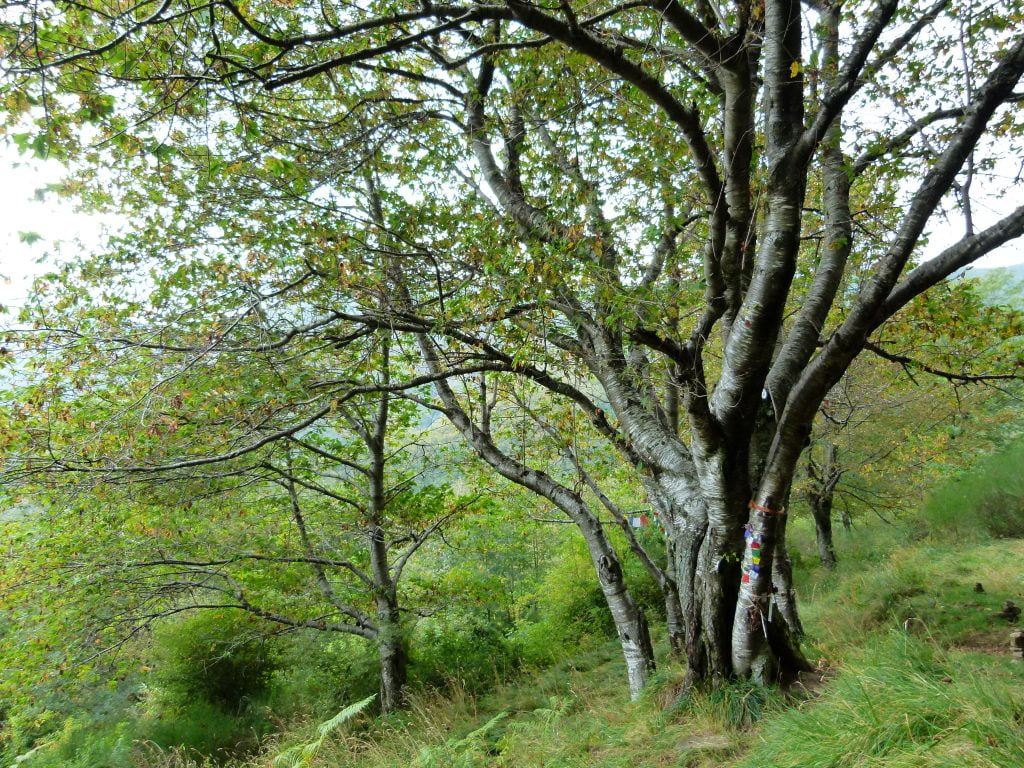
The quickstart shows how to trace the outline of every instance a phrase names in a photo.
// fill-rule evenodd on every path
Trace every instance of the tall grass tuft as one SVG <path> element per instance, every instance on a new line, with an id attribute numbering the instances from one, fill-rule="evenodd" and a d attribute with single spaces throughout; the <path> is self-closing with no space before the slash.
<path id="1" fill-rule="evenodd" d="M 954 661 L 930 642 L 899 633 L 873 639 L 845 666 L 837 680 L 822 697 L 764 721 L 760 740 L 741 765 L 748 767 L 770 765 L 776 768 L 920 768 L 983 766 L 990 768 L 1018 768 L 1024 764 L 1024 739 L 1019 728 L 1024 716 L 1024 705 L 1012 678 L 971 669 L 963 655 Z"/>
<path id="2" fill-rule="evenodd" d="M 686 695 L 674 709 L 676 713 L 690 719 L 726 729 L 746 729 L 752 727 L 781 704 L 781 697 L 776 689 L 757 684 L 750 681 L 739 680 L 705 691 L 694 691 Z"/>

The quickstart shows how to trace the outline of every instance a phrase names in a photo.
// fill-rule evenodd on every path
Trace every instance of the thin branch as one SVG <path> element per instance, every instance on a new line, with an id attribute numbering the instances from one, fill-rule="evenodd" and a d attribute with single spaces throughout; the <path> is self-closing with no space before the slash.
<path id="1" fill-rule="evenodd" d="M 865 343 L 863 348 L 888 361 L 900 364 L 906 368 L 918 370 L 943 378 L 951 382 L 968 383 L 982 383 L 994 381 L 1017 380 L 1024 380 L 1024 373 L 988 374 L 967 374 L 944 370 L 905 355 L 889 352 L 879 345 L 869 341 Z"/>

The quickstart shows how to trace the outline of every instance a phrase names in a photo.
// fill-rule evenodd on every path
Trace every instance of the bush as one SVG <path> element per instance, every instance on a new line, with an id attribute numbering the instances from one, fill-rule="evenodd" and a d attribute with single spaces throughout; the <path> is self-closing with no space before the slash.
<path id="1" fill-rule="evenodd" d="M 231 710 L 239 710 L 246 701 L 265 692 L 276 665 L 276 654 L 249 617 L 237 612 L 211 610 L 198 613 L 180 621 L 160 626 L 154 639 L 155 679 L 162 693 L 173 701 L 192 703 L 199 700 Z"/>
<path id="2" fill-rule="evenodd" d="M 559 661 L 568 653 L 591 648 L 598 643 L 615 637 L 614 623 L 585 543 L 580 536 L 575 535 L 562 542 L 536 593 L 531 595 L 532 609 L 525 613 L 528 618 L 520 622 L 513 634 L 526 664 L 540 666 Z M 625 580 L 633 597 L 648 615 L 649 622 L 655 624 L 657 618 L 664 619 L 665 607 L 661 590 L 641 563 L 629 553 L 620 531 L 610 530 L 610 535 L 622 560 Z M 654 527 L 637 531 L 638 537 L 656 562 L 664 560 L 660 533 Z"/>
<path id="3" fill-rule="evenodd" d="M 136 736 L 134 722 L 100 723 L 78 718 L 67 718 L 61 730 L 51 735 L 27 758 L 21 761 L 34 768 L 130 768 L 135 765 L 133 761 L 133 747 Z"/>
<path id="4" fill-rule="evenodd" d="M 257 746 L 261 733 L 268 729 L 268 724 L 254 712 L 239 714 L 225 711 L 222 707 L 203 699 L 169 706 L 165 704 L 139 724 L 139 741 L 164 749 L 180 749 L 193 754 L 207 756 L 239 754 Z"/>
<path id="5" fill-rule="evenodd" d="M 99 765 L 112 768 L 128 765 L 128 751 L 136 736 L 137 721 L 133 713 L 142 684 L 138 673 L 128 665 L 116 666 L 106 657 L 93 667 L 74 670 L 68 675 L 59 675 L 32 688 L 26 697 L 11 702 L 6 712 L 0 713 L 0 766 L 9 767 L 20 756 L 32 751 L 32 757 L 21 761 L 27 768 L 46 765 L 77 766 Z"/>
<path id="6" fill-rule="evenodd" d="M 527 664 L 539 666 L 556 662 L 569 653 L 586 649 L 601 641 L 614 637 L 614 628 L 611 616 L 597 579 L 592 562 L 584 542 L 576 535 L 562 542 L 552 560 L 554 564 L 548 569 L 535 593 L 528 598 L 530 606 L 514 631 L 514 637 Z"/>
<path id="7" fill-rule="evenodd" d="M 457 679 L 465 689 L 475 692 L 486 689 L 510 676 L 520 666 L 520 654 L 515 643 L 484 616 L 464 615 L 441 621 L 423 622 L 414 635 L 411 648 L 410 681 L 416 685 L 442 687 Z"/>
<path id="8" fill-rule="evenodd" d="M 652 625 L 659 619 L 664 620 L 666 616 L 663 592 L 642 562 L 630 552 L 621 531 L 613 531 L 612 539 L 623 561 L 624 577 L 633 597 L 646 613 Z M 652 524 L 647 527 L 633 531 L 654 562 L 664 567 L 665 563 L 665 546 L 664 535 L 658 527 Z"/>
<path id="9" fill-rule="evenodd" d="M 259 633 L 261 626 L 257 621 L 240 612 L 207 610 L 158 627 L 153 641 L 153 681 L 144 712 L 138 724 L 138 740 L 155 747 L 208 756 L 237 754 L 257 746 L 261 734 L 269 729 L 267 708 L 255 706 L 268 696 L 273 673 L 278 665 L 278 649 Z"/>
<path id="10" fill-rule="evenodd" d="M 938 529 L 963 537 L 989 536 L 999 538 L 1024 537 L 1024 474 L 1020 469 L 1024 464 L 1024 440 L 985 458 L 969 471 L 946 482 L 930 495 L 923 510 L 924 523 L 933 531 Z"/>
<path id="11" fill-rule="evenodd" d="M 304 633 L 290 637 L 279 645 L 269 698 L 272 708 L 279 717 L 303 713 L 319 717 L 337 711 L 350 702 L 364 699 L 379 691 L 379 662 L 375 645 L 360 638 L 342 636 L 326 637 L 324 633 Z"/>

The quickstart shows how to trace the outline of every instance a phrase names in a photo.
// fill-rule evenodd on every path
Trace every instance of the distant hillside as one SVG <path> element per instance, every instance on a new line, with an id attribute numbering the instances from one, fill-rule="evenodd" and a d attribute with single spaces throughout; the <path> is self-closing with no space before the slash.
<path id="1" fill-rule="evenodd" d="M 1005 273 L 1014 281 L 1018 282 L 1024 280 L 1024 262 L 1004 267 L 990 268 L 981 268 L 975 267 L 968 271 L 967 275 L 970 277 L 982 277 L 996 273 Z"/>
<path id="2" fill-rule="evenodd" d="M 976 281 L 991 304 L 1007 305 L 1024 311 L 1024 262 L 1006 267 L 992 268 L 973 268 L 964 273 L 964 278 Z"/>

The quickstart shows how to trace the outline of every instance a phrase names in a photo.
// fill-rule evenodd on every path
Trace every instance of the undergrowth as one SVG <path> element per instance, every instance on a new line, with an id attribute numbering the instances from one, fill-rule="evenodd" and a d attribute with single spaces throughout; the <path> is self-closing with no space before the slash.
<path id="1" fill-rule="evenodd" d="M 363 715 L 333 730 L 306 712 L 264 743 L 256 757 L 223 759 L 221 765 L 237 768 L 266 768 L 276 756 L 315 743 L 307 763 L 320 768 L 485 768 L 655 768 L 665 766 L 696 768 L 847 768 L 1018 768 L 1024 764 L 1024 666 L 1008 655 L 1008 624 L 993 616 L 1007 598 L 1024 603 L 1024 478 L 1024 444 L 1004 454 L 988 460 L 973 474 L 949 481 L 928 499 L 920 513 L 892 523 L 859 524 L 849 536 L 838 531 L 839 567 L 831 573 L 804 561 L 798 584 L 808 652 L 825 680 L 820 690 L 783 692 L 741 682 L 710 691 L 682 693 L 683 667 L 666 659 L 664 643 L 660 644 L 660 670 L 639 702 L 627 701 L 624 664 L 615 643 L 598 644 L 540 670 L 526 669 L 488 691 L 454 680 L 443 693 L 426 687 L 413 692 L 408 710 L 375 719 Z M 135 747 L 135 765 L 153 768 L 195 768 L 206 763 L 182 750 Z M 797 516 L 791 524 L 791 549 L 813 553 L 813 529 Z"/>

